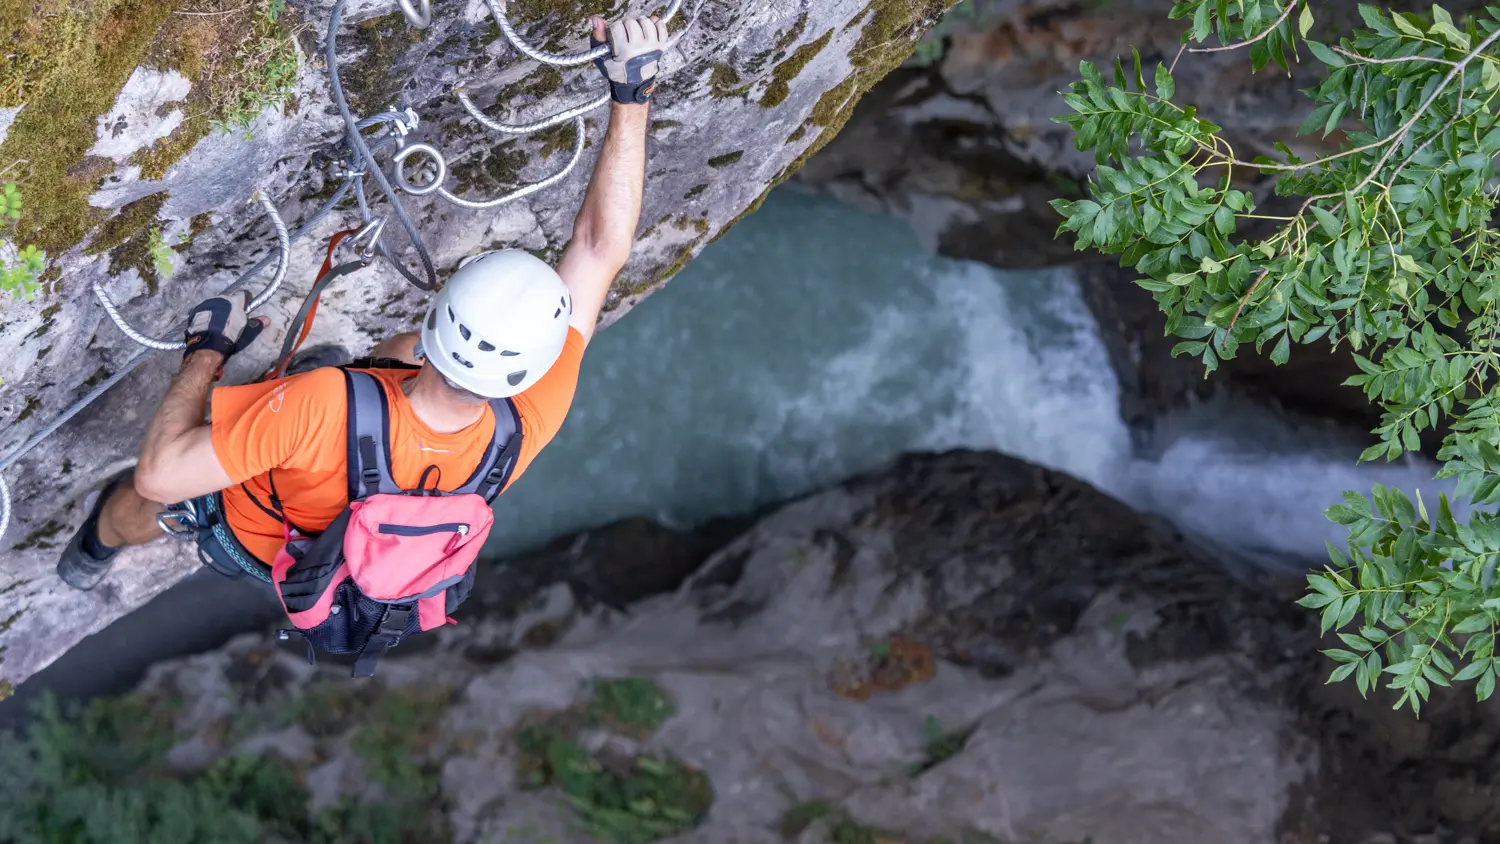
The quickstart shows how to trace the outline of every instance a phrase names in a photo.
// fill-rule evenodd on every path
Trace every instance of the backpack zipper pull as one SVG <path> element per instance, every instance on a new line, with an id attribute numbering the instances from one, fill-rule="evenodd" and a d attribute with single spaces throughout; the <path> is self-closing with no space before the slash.
<path id="1" fill-rule="evenodd" d="M 467 535 L 470 527 L 466 524 L 459 524 L 453 537 L 448 544 L 446 549 L 446 553 L 452 553 L 457 550 L 462 541 Z"/>

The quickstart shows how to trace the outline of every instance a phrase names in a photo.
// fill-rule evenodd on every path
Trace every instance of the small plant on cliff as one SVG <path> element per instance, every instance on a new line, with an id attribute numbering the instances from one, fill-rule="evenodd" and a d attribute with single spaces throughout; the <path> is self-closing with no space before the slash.
<path id="1" fill-rule="evenodd" d="M 245 71 L 236 78 L 223 81 L 213 96 L 224 117 L 217 123 L 220 128 L 246 130 L 266 109 L 282 105 L 292 96 L 298 77 L 298 59 L 295 43 L 295 30 L 289 28 L 280 20 L 286 12 L 285 0 L 262 0 L 251 35 L 240 47 L 235 58 Z"/>
<path id="2" fill-rule="evenodd" d="M 1064 98 L 1079 149 L 1096 152 L 1089 199 L 1053 202 L 1080 248 L 1119 254 L 1166 313 L 1168 332 L 1181 338 L 1173 353 L 1197 356 L 1210 371 L 1250 346 L 1285 364 L 1295 345 L 1323 344 L 1352 353 L 1362 373 L 1348 380 L 1382 409 L 1379 439 L 1360 459 L 1394 458 L 1420 447 L 1420 435 L 1447 420 L 1438 476 L 1456 480 L 1456 498 L 1476 507 L 1460 522 L 1448 497 L 1429 503 L 1377 485 L 1369 497 L 1352 491 L 1326 515 L 1350 531 L 1346 549 L 1330 548 L 1331 563 L 1310 580 L 1303 606 L 1320 611 L 1322 631 L 1336 631 L 1346 647 L 1324 651 L 1338 664 L 1329 682 L 1353 678 L 1362 694 L 1382 682 L 1416 712 L 1435 686 L 1474 680 L 1481 700 L 1495 691 L 1500 610 L 1500 519 L 1483 508 L 1500 502 L 1500 238 L 1489 223 L 1498 198 L 1491 161 L 1500 148 L 1495 102 L 1500 95 L 1500 8 L 1491 6 L 1460 22 L 1436 5 L 1427 16 L 1358 7 L 1365 26 L 1330 44 L 1309 39 L 1315 11 L 1303 0 L 1178 0 L 1170 16 L 1192 21 L 1179 53 L 1242 50 L 1254 69 L 1304 60 L 1323 66 L 1322 82 L 1306 92 L 1314 106 L 1299 131 L 1337 142 L 1334 152 L 1306 158 L 1277 142 L 1278 158 L 1241 159 L 1206 112 L 1176 101 L 1172 65 L 1157 65 L 1148 82 L 1138 54 L 1127 68 L 1117 59 L 1111 80 L 1089 62 Z M 1274 210 L 1262 211 L 1242 180 L 1258 175 L 1276 176 Z M 1189 47 L 1213 37 L 1221 46 Z"/>
<path id="3" fill-rule="evenodd" d="M 22 217 L 23 200 L 21 192 L 13 181 L 0 186 L 0 294 L 6 294 L 14 300 L 29 301 L 35 294 L 39 285 L 39 278 L 45 267 L 45 254 L 33 245 L 18 248 L 9 236 L 13 231 L 15 223 Z"/>
<path id="4" fill-rule="evenodd" d="M 165 277 L 171 274 L 174 268 L 174 251 L 166 242 L 160 227 L 156 226 L 151 229 L 148 236 L 148 251 L 152 260 L 154 268 L 158 276 Z"/>
<path id="5" fill-rule="evenodd" d="M 610 748 L 590 751 L 579 738 L 580 729 L 594 727 L 645 740 L 676 711 L 664 691 L 644 677 L 597 681 L 591 698 L 569 710 L 551 713 L 520 728 L 515 735 L 518 780 L 527 788 L 556 787 L 576 815 L 580 827 L 596 840 L 628 844 L 645 844 L 684 832 L 702 821 L 713 801 L 713 789 L 706 775 L 670 757 L 621 754 Z"/>

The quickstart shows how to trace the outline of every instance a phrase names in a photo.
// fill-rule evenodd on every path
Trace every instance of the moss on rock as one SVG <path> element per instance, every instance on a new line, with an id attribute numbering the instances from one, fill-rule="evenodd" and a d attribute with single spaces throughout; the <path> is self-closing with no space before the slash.
<path id="1" fill-rule="evenodd" d="M 95 191 L 98 175 L 78 168 L 96 139 L 96 118 L 110 109 L 120 89 L 142 59 L 163 23 L 180 4 L 179 0 L 81 0 L 72 4 L 56 0 L 0 0 L 0 32 L 9 34 L 6 61 L 0 64 L 0 107 L 25 104 L 0 148 L 0 161 L 26 161 L 25 191 L 47 200 L 28 205 L 26 216 L 18 223 L 18 238 L 54 254 L 76 245 L 108 212 L 90 207 L 87 199 Z"/>
<path id="2" fill-rule="evenodd" d="M 770 53 L 782 52 L 788 49 L 800 39 L 805 32 L 809 19 L 808 13 L 804 11 L 799 16 L 791 27 L 781 34 Z"/>
<path id="3" fill-rule="evenodd" d="M 243 93 L 268 81 L 267 49 L 276 48 L 284 74 L 288 55 L 295 77 L 295 55 L 291 50 L 289 11 L 277 21 L 265 16 L 258 5 L 208 17 L 173 14 L 178 11 L 219 10 L 215 0 L 0 0 L 0 39 L 8 56 L 0 65 L 0 106 L 24 105 L 0 147 L 0 162 L 24 162 L 21 179 L 28 195 L 47 199 L 30 204 L 18 227 L 17 238 L 56 255 L 77 246 L 109 213 L 87 202 L 114 165 L 86 155 L 97 139 L 97 119 L 110 110 L 126 81 L 139 65 L 179 71 L 193 84 L 186 102 L 179 104 L 186 118 L 171 135 L 131 157 L 146 179 L 158 179 L 219 121 L 225 120 L 236 105 L 244 107 Z"/>
<path id="4" fill-rule="evenodd" d="M 398 11 L 362 21 L 355 25 L 350 39 L 362 49 L 359 61 L 340 66 L 340 77 L 355 112 L 366 113 L 380 110 L 392 105 L 403 87 L 408 76 L 394 71 L 395 66 L 406 54 L 410 47 L 421 39 L 421 31 L 408 26 L 402 13 Z"/>
<path id="5" fill-rule="evenodd" d="M 531 24 L 547 19 L 553 19 L 569 25 L 582 25 L 590 16 L 599 15 L 609 18 L 617 12 L 620 4 L 615 0 L 513 0 L 509 7 L 514 20 L 518 24 Z"/>
<path id="6" fill-rule="evenodd" d="M 729 65 L 724 63 L 717 63 L 713 66 L 710 76 L 710 94 L 716 98 L 727 98 L 735 95 L 736 88 L 741 90 L 742 79 L 737 71 Z"/>
<path id="7" fill-rule="evenodd" d="M 707 165 L 712 168 L 718 169 L 726 167 L 736 163 L 744 157 L 745 150 L 737 150 L 722 155 L 716 156 L 708 160 Z"/>
<path id="8" fill-rule="evenodd" d="M 777 65 L 772 74 L 772 79 L 760 101 L 760 105 L 765 108 L 773 108 L 785 102 L 790 95 L 790 84 L 802 71 L 810 61 L 825 49 L 831 40 L 834 30 L 830 29 L 823 36 L 797 49 L 789 58 Z"/>

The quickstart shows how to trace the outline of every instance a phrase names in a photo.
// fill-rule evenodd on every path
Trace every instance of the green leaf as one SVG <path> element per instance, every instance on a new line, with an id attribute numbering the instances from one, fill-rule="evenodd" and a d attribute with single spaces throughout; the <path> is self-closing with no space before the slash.
<path id="1" fill-rule="evenodd" d="M 1335 598 L 1339 597 L 1343 594 L 1339 586 L 1327 577 L 1317 574 L 1307 576 L 1309 586 L 1319 593 L 1325 594 Z"/>
<path id="2" fill-rule="evenodd" d="M 1207 38 L 1211 31 L 1210 8 L 1209 2 L 1203 2 L 1198 8 L 1194 16 L 1193 27 L 1194 40 L 1201 42 Z"/>
<path id="3" fill-rule="evenodd" d="M 1289 356 L 1290 339 L 1288 334 L 1283 333 L 1273 350 L 1270 356 L 1271 361 L 1278 366 L 1287 363 Z"/>
<path id="4" fill-rule="evenodd" d="M 1147 204 L 1144 209 L 1142 226 L 1144 234 L 1149 234 L 1155 231 L 1163 220 L 1163 215 L 1159 208 L 1153 204 Z"/>
<path id="5" fill-rule="evenodd" d="M 1409 204 L 1415 201 L 1421 194 L 1421 186 L 1410 184 L 1402 184 L 1392 188 L 1390 192 L 1390 197 L 1393 202 L 1400 204 Z"/>
<path id="6" fill-rule="evenodd" d="M 1314 109 L 1306 118 L 1297 131 L 1298 135 L 1309 134 L 1325 124 L 1334 107 L 1332 103 L 1326 103 Z"/>
<path id="7" fill-rule="evenodd" d="M 1360 607 L 1360 601 L 1352 596 L 1344 601 L 1344 605 L 1336 623 L 1334 629 L 1340 629 L 1349 624 L 1353 619 Z"/>
<path id="8" fill-rule="evenodd" d="M 1472 633 L 1487 629 L 1491 625 L 1487 615 L 1481 612 L 1471 616 L 1453 627 L 1451 632 L 1455 634 L 1461 634 Z"/>
<path id="9" fill-rule="evenodd" d="M 1335 68 L 1344 67 L 1347 63 L 1345 59 L 1330 48 L 1320 42 L 1310 40 L 1305 42 L 1315 57 L 1330 67 Z"/>
<path id="10" fill-rule="evenodd" d="M 1336 623 L 1343 609 L 1344 599 L 1335 599 L 1325 606 L 1320 618 L 1320 635 L 1325 634 L 1336 627 Z M 1358 605 L 1357 601 L 1349 602 Z"/>
<path id="11" fill-rule="evenodd" d="M 1325 606 L 1335 598 L 1318 593 L 1312 593 L 1295 602 L 1299 605 L 1309 609 L 1317 609 Z"/>
<path id="12" fill-rule="evenodd" d="M 1234 234 L 1235 228 L 1235 220 L 1233 211 L 1226 205 L 1221 205 L 1216 210 L 1214 214 L 1214 221 L 1216 230 L 1221 234 L 1226 235 Z"/>
<path id="13" fill-rule="evenodd" d="M 1175 93 L 1175 83 L 1170 73 L 1164 64 L 1158 64 L 1155 73 L 1155 85 L 1157 96 L 1163 99 L 1171 99 Z"/>
<path id="14" fill-rule="evenodd" d="M 1413 674 L 1418 669 L 1418 662 L 1413 659 L 1408 659 L 1386 667 L 1383 673 L 1387 673 L 1399 676 L 1405 676 Z"/>
<path id="15" fill-rule="evenodd" d="M 1342 223 L 1331 213 L 1316 205 L 1312 205 L 1311 210 L 1325 233 L 1330 239 L 1336 240 L 1342 232 Z"/>
<path id="16" fill-rule="evenodd" d="M 1485 671 L 1488 666 L 1488 660 L 1484 661 L 1476 661 L 1470 664 L 1460 671 L 1452 678 L 1454 682 L 1459 682 L 1473 680 Z"/>
<path id="17" fill-rule="evenodd" d="M 1404 15 L 1398 12 L 1391 15 L 1391 19 L 1397 29 L 1406 34 L 1418 38 L 1423 37 L 1426 33 L 1406 19 Z"/>
<path id="18" fill-rule="evenodd" d="M 1348 678 L 1361 664 L 1357 662 L 1350 662 L 1336 667 L 1331 673 L 1329 678 L 1325 684 L 1330 684 L 1336 682 L 1340 682 Z"/>
<path id="19" fill-rule="evenodd" d="M 1461 50 L 1466 51 L 1470 49 L 1470 41 L 1467 35 L 1461 32 L 1450 23 L 1446 24 L 1440 23 L 1431 27 L 1429 32 L 1440 34 L 1455 47 Z"/>
<path id="20" fill-rule="evenodd" d="M 1495 671 L 1492 663 L 1484 673 L 1476 685 L 1476 695 L 1479 701 L 1487 700 L 1493 693 L 1495 686 Z"/>
<path id="21" fill-rule="evenodd" d="M 1137 90 L 1143 92 L 1147 91 L 1142 71 L 1142 63 L 1140 55 L 1136 48 L 1132 46 L 1133 68 L 1133 76 L 1135 85 Z"/>
<path id="22" fill-rule="evenodd" d="M 1305 39 L 1314 22 L 1314 20 L 1310 5 L 1304 2 L 1299 17 L 1298 27 L 1300 35 Z"/>

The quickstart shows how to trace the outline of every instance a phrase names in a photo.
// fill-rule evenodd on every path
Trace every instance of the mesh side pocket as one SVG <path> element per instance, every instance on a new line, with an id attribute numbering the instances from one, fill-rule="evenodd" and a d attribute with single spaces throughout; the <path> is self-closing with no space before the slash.
<path id="1" fill-rule="evenodd" d="M 351 579 L 346 579 L 337 588 L 329 617 L 324 622 L 304 632 L 306 637 L 316 650 L 331 654 L 355 654 L 361 652 L 370 638 L 377 630 L 385 605 L 365 597 Z M 403 636 L 409 636 L 421 632 L 419 614 L 414 610 L 407 621 Z"/>

